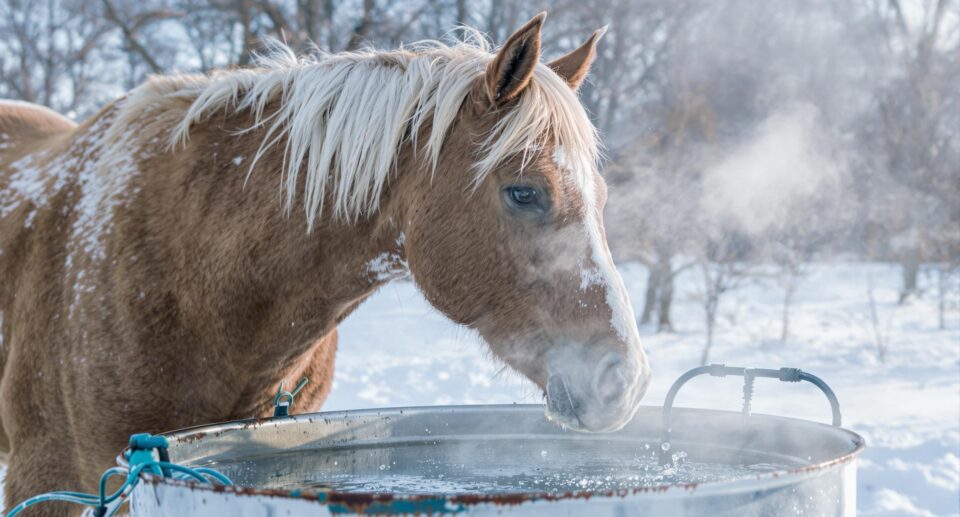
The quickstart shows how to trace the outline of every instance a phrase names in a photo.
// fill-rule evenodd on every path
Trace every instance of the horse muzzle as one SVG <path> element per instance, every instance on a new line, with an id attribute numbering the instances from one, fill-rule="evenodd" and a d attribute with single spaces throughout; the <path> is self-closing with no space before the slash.
<path id="1" fill-rule="evenodd" d="M 578 362 L 552 368 L 546 386 L 547 418 L 573 430 L 591 432 L 608 432 L 620 429 L 632 419 L 646 390 L 649 378 L 649 371 L 645 359 L 630 361 L 618 352 L 609 352 L 591 369 Z"/>

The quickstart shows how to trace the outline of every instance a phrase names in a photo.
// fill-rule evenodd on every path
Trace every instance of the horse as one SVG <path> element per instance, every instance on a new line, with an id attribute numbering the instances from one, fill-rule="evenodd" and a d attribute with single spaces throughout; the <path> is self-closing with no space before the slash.
<path id="1" fill-rule="evenodd" d="M 602 217 L 607 188 L 599 172 L 600 142 L 576 91 L 586 77 L 603 30 L 595 31 L 579 48 L 550 62 L 541 61 L 541 12 L 495 49 L 477 32 L 445 42 L 427 41 L 396 49 L 298 56 L 278 42 L 254 66 L 200 75 L 153 76 L 79 125 L 49 110 L 28 104 L 0 104 L 0 372 L 0 448 L 9 453 L 6 504 L 53 489 L 90 490 L 133 432 L 162 431 L 211 422 L 271 415 L 273 393 L 280 381 L 311 380 L 297 400 L 298 408 L 319 409 L 331 389 L 338 325 L 383 284 L 409 276 L 432 306 L 455 322 L 477 331 L 494 357 L 537 384 L 545 397 L 547 417 L 570 429 L 595 433 L 619 429 L 633 417 L 651 376 L 629 299 L 607 246 Z M 65 506 L 30 508 L 36 515 L 65 513 Z"/>

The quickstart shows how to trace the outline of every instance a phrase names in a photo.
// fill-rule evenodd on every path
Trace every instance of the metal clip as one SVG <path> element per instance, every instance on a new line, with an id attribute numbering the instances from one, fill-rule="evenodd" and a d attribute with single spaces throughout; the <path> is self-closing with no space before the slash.
<path id="1" fill-rule="evenodd" d="M 308 377 L 303 377 L 298 383 L 292 391 L 283 391 L 284 381 L 280 382 L 277 393 L 274 399 L 274 417 L 285 417 L 290 415 L 289 411 L 293 404 L 295 397 L 309 381 Z"/>

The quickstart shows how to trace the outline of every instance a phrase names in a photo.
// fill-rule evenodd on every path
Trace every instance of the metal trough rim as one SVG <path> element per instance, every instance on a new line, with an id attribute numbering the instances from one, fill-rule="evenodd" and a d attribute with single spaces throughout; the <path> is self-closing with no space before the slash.
<path id="1" fill-rule="evenodd" d="M 750 418 L 760 420 L 794 421 L 805 425 L 825 428 L 846 434 L 855 446 L 853 450 L 836 458 L 795 468 L 759 473 L 754 476 L 699 483 L 654 485 L 648 487 L 598 491 L 594 490 L 573 491 L 560 494 L 544 492 L 526 492 L 483 494 L 425 494 L 401 495 L 379 492 L 345 492 L 333 490 L 311 490 L 212 485 L 195 481 L 166 478 L 145 472 L 140 474 L 143 480 L 152 485 L 163 484 L 213 492 L 223 492 L 246 496 L 262 496 L 315 501 L 328 504 L 365 505 L 377 503 L 439 501 L 465 505 L 485 504 L 514 505 L 530 501 L 586 500 L 591 498 L 624 497 L 641 494 L 667 497 L 684 495 L 694 490 L 700 494 L 727 493 L 755 490 L 757 481 L 768 487 L 792 484 L 799 480 L 818 476 L 825 471 L 854 461 L 865 450 L 866 443 L 863 437 L 853 431 L 803 419 L 754 413 Z M 231 431 L 256 429 L 265 426 L 284 426 L 307 422 L 317 419 L 357 416 L 379 417 L 415 413 L 498 412 L 509 411 L 528 412 L 533 410 L 544 411 L 543 404 L 490 404 L 486 405 L 456 405 L 396 407 L 304 413 L 285 417 L 247 419 L 195 426 L 163 433 L 173 444 L 188 444 L 210 435 L 218 436 Z M 740 412 L 697 408 L 676 407 L 675 411 L 680 414 L 692 412 L 740 416 Z M 572 433 L 568 440 L 587 440 L 596 434 Z M 128 465 L 122 452 L 116 461 L 122 466 Z M 640 409 L 661 410 L 661 406 L 642 405 Z"/>

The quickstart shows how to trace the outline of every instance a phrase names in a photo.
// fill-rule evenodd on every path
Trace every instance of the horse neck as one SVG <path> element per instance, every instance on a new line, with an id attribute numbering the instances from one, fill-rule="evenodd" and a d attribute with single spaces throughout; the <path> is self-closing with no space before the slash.
<path id="1" fill-rule="evenodd" d="M 401 195 L 388 186 L 381 210 L 356 221 L 334 219 L 330 201 L 309 233 L 300 195 L 289 214 L 284 211 L 278 190 L 285 142 L 277 142 L 262 156 L 248 178 L 249 165 L 262 141 L 264 131 L 250 131 L 237 138 L 236 130 L 249 127 L 249 119 L 238 115 L 227 120 L 212 120 L 194 129 L 186 149 L 157 159 L 176 162 L 174 175 L 158 175 L 156 191 L 163 192 L 145 209 L 165 215 L 156 223 L 161 242 L 168 246 L 169 268 L 180 297 L 191 310 L 186 312 L 192 328 L 204 333 L 212 321 L 219 321 L 217 338 L 224 347 L 245 343 L 243 355 L 252 364 L 280 364 L 296 361 L 312 344 L 329 332 L 379 286 L 403 272 Z"/>

